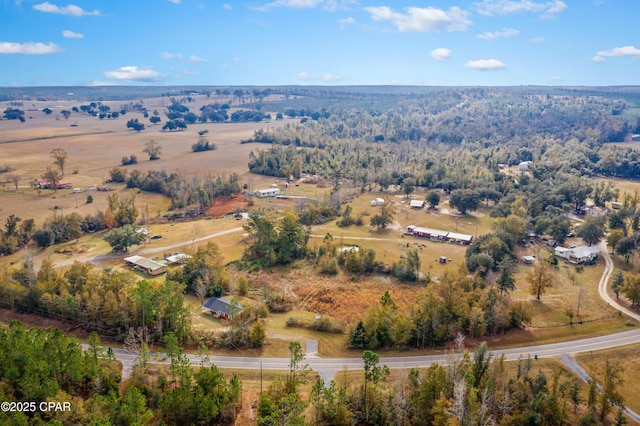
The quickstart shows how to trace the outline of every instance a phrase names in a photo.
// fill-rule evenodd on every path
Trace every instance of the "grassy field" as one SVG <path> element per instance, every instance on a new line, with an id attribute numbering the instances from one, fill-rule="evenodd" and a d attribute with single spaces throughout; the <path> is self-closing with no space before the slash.
<path id="1" fill-rule="evenodd" d="M 610 361 L 618 363 L 623 369 L 622 377 L 624 381 L 620 389 L 620 392 L 624 398 L 624 404 L 636 412 L 640 412 L 640 391 L 637 380 L 640 376 L 640 345 L 632 345 L 624 347 L 594 352 L 590 353 L 578 354 L 575 358 L 587 372 L 601 384 L 604 376 L 606 361 Z"/>

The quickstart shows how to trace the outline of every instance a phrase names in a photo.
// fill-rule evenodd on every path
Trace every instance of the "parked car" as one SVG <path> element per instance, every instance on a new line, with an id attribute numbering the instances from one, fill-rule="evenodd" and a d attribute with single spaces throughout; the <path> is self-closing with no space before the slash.
<path id="1" fill-rule="evenodd" d="M 162 237 L 162 236 L 158 234 L 155 234 L 151 236 L 150 239 L 161 239 Z"/>

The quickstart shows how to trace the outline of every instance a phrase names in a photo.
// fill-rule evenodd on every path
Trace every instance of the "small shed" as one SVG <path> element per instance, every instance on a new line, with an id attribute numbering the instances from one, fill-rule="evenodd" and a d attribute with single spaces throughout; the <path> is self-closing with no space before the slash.
<path id="1" fill-rule="evenodd" d="M 535 256 L 525 255 L 527 256 L 523 256 L 522 259 L 524 264 L 533 264 L 535 261 L 536 260 Z"/>
<path id="2" fill-rule="evenodd" d="M 213 297 L 205 301 L 202 306 L 210 312 L 210 313 L 218 318 L 227 320 L 232 318 L 236 314 L 243 312 L 242 307 L 236 304 L 230 302 L 221 298 Z"/>
<path id="3" fill-rule="evenodd" d="M 421 209 L 424 207 L 425 203 L 425 201 L 423 200 L 411 200 L 410 203 L 410 207 L 413 208 L 417 209 Z"/>
<path id="4" fill-rule="evenodd" d="M 439 263 L 444 264 L 448 263 L 447 262 L 447 257 L 445 256 L 440 256 L 439 261 Z"/>

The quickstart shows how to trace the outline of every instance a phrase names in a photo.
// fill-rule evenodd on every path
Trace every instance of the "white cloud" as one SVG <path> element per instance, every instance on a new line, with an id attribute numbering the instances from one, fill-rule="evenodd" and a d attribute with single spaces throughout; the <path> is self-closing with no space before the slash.
<path id="1" fill-rule="evenodd" d="M 88 83 L 87 82 L 86 86 L 113 86 L 116 84 L 112 82 L 102 81 L 93 81 Z"/>
<path id="2" fill-rule="evenodd" d="M 120 80 L 135 81 L 157 81 L 161 76 L 161 74 L 155 71 L 150 67 L 124 66 L 112 71 L 105 71 L 104 74 L 109 78 Z"/>
<path id="3" fill-rule="evenodd" d="M 357 0 L 275 0 L 260 7 L 254 8 L 254 9 L 262 11 L 267 11 L 272 8 L 279 7 L 288 7 L 302 9 L 314 8 L 319 6 L 328 11 L 335 11 L 341 8 L 345 8 L 351 4 L 357 4 Z"/>
<path id="4" fill-rule="evenodd" d="M 450 49 L 444 48 L 438 48 L 431 51 L 430 55 L 433 59 L 443 61 L 441 60 L 446 60 L 450 59 L 452 55 L 452 51 Z"/>
<path id="5" fill-rule="evenodd" d="M 562 81 L 565 79 L 562 77 L 558 76 L 555 76 L 551 77 L 551 80 L 554 81 Z"/>
<path id="6" fill-rule="evenodd" d="M 174 4 L 180 4 L 181 0 L 170 0 L 168 1 Z"/>
<path id="7" fill-rule="evenodd" d="M 356 21 L 353 17 L 349 16 L 348 18 L 342 18 L 338 20 L 341 29 L 345 28 L 348 25 L 355 24 L 356 22 Z"/>
<path id="8" fill-rule="evenodd" d="M 469 61 L 464 65 L 468 68 L 482 71 L 497 70 L 506 68 L 506 65 L 500 61 L 495 59 L 482 59 L 478 60 Z"/>
<path id="9" fill-rule="evenodd" d="M 498 39 L 511 37 L 519 34 L 519 31 L 515 29 L 504 28 L 500 31 L 482 33 L 477 35 L 476 37 L 485 40 L 489 41 L 493 41 Z"/>
<path id="10" fill-rule="evenodd" d="M 342 79 L 342 77 L 338 75 L 335 75 L 327 73 L 323 75 L 323 80 L 326 81 L 338 81 Z"/>
<path id="11" fill-rule="evenodd" d="M 77 39 L 81 39 L 85 37 L 84 34 L 80 33 L 78 33 L 68 30 L 63 30 L 62 33 L 63 37 L 68 38 Z"/>
<path id="12" fill-rule="evenodd" d="M 78 6 L 71 4 L 62 7 L 48 2 L 33 5 L 33 9 L 43 12 L 48 13 L 76 16 L 97 16 L 102 14 L 99 10 L 87 11 Z"/>
<path id="13" fill-rule="evenodd" d="M 199 75 L 200 73 L 201 72 L 197 71 L 184 70 L 183 73 L 185 75 L 191 75 L 189 76 L 195 75 Z"/>
<path id="14" fill-rule="evenodd" d="M 608 51 L 599 51 L 591 60 L 595 62 L 604 62 L 606 57 L 630 57 L 636 59 L 640 59 L 640 49 L 636 48 L 633 46 L 626 46 L 622 47 L 616 47 Z"/>
<path id="15" fill-rule="evenodd" d="M 529 41 L 535 43 L 539 43 L 544 42 L 544 38 L 542 37 L 534 37 L 529 40 Z"/>
<path id="16" fill-rule="evenodd" d="M 233 9 L 232 5 L 226 3 L 222 5 L 223 8 L 227 10 L 231 10 Z"/>
<path id="17" fill-rule="evenodd" d="M 191 55 L 187 60 L 191 62 L 207 62 L 207 60 L 196 55 Z"/>
<path id="18" fill-rule="evenodd" d="M 161 54 L 161 58 L 165 60 L 171 60 L 175 59 L 177 60 L 181 60 L 184 58 L 183 57 L 182 53 L 178 53 L 162 52 Z"/>
<path id="19" fill-rule="evenodd" d="M 549 19 L 553 18 L 568 7 L 563 1 L 559 0 L 544 1 L 526 0 L 483 0 L 474 4 L 479 14 L 487 16 L 505 15 L 524 12 L 539 13 L 542 19 Z"/>
<path id="20" fill-rule="evenodd" d="M 468 18 L 468 12 L 462 10 L 458 7 L 452 7 L 447 11 L 431 7 L 422 8 L 416 7 L 410 7 L 405 9 L 406 13 L 397 12 L 386 6 L 378 7 L 365 7 L 364 9 L 371 14 L 372 21 L 389 21 L 401 32 L 428 32 L 451 31 L 465 31 L 472 23 Z"/>
<path id="21" fill-rule="evenodd" d="M 0 54 L 25 54 L 29 55 L 34 54 L 48 54 L 61 52 L 62 50 L 59 46 L 53 43 L 28 42 L 24 43 L 6 42 L 0 42 Z"/>
<path id="22" fill-rule="evenodd" d="M 301 72 L 297 74 L 298 79 L 307 81 L 309 80 L 313 80 L 313 77 L 309 74 L 306 72 Z"/>

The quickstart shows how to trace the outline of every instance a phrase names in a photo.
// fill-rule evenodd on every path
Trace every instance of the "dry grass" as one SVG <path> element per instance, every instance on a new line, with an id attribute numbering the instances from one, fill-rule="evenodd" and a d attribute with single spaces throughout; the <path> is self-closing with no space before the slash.
<path id="1" fill-rule="evenodd" d="M 586 371 L 600 383 L 603 381 L 606 361 L 612 361 L 618 363 L 623 369 L 622 377 L 624 381 L 620 389 L 620 391 L 624 398 L 624 404 L 636 412 L 640 412 L 640 388 L 637 383 L 640 377 L 640 345 L 636 344 L 614 349 L 599 351 L 591 353 L 580 354 L 575 357 L 578 362 L 584 367 Z"/>

